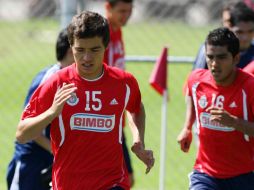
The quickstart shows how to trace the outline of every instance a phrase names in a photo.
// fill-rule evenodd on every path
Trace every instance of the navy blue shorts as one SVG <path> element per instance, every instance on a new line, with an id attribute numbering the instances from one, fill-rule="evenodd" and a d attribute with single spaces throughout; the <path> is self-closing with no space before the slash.
<path id="1" fill-rule="evenodd" d="M 7 180 L 8 190 L 18 189 L 21 190 L 49 190 L 49 187 L 44 187 L 46 186 L 42 183 L 41 174 L 41 170 L 49 166 L 49 165 L 50 164 L 42 162 L 39 158 L 36 159 L 40 161 L 37 161 L 33 158 L 29 157 L 31 158 L 23 159 L 17 159 L 13 158 L 8 167 L 7 176 Z"/>
<path id="2" fill-rule="evenodd" d="M 240 175 L 235 177 L 224 179 L 220 179 L 209 176 L 206 174 L 194 170 L 192 174 L 191 172 L 190 179 L 190 185 L 189 190 L 254 190 L 254 173 L 252 172 Z"/>

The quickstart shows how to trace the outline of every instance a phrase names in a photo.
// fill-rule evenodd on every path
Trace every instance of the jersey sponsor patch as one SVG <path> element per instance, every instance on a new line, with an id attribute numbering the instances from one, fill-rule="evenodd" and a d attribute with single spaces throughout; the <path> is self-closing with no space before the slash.
<path id="1" fill-rule="evenodd" d="M 71 116 L 70 122 L 70 126 L 72 130 L 81 130 L 99 132 L 109 132 L 113 130 L 115 123 L 115 115 L 105 115 L 91 114 L 79 113 Z"/>
<path id="2" fill-rule="evenodd" d="M 234 129 L 230 127 L 227 127 L 215 121 L 212 121 L 210 120 L 211 114 L 203 112 L 200 115 L 200 122 L 202 127 L 209 128 L 209 129 L 221 131 L 228 132 L 234 131 Z"/>

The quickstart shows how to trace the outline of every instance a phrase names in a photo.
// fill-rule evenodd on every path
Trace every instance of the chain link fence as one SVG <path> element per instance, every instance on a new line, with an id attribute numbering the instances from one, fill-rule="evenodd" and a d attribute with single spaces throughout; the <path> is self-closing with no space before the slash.
<path id="1" fill-rule="evenodd" d="M 185 107 L 182 87 L 186 78 L 192 67 L 192 62 L 208 31 L 220 25 L 220 17 L 223 4 L 228 1 L 214 0 L 140 0 L 136 0 L 134 6 L 134 12 L 128 25 L 123 29 L 127 58 L 127 70 L 133 73 L 138 79 L 142 93 L 147 115 L 146 146 L 154 150 L 156 161 L 153 171 L 148 175 L 144 175 L 145 168 L 135 156 L 131 155 L 132 157 L 136 181 L 133 190 L 154 190 L 158 189 L 159 174 L 160 136 L 161 97 L 152 90 L 148 83 L 149 77 L 155 60 L 164 46 L 168 46 L 170 58 L 168 79 L 170 98 L 168 105 L 168 129 L 167 152 L 166 179 L 165 183 L 166 189 L 178 190 L 187 189 L 188 185 L 188 174 L 191 170 L 194 162 L 196 151 L 196 147 L 194 143 L 188 155 L 181 152 L 176 142 L 176 138 L 183 124 L 185 116 Z M 0 189 L 6 189 L 5 177 L 8 163 L 11 159 L 13 153 L 16 127 L 21 113 L 25 96 L 32 79 L 38 71 L 47 66 L 55 63 L 55 42 L 60 26 L 60 9 L 61 1 L 43 0 L 0 0 L 0 84 L 1 88 L 0 109 L 0 146 Z M 79 9 L 93 10 L 104 14 L 103 1 L 87 1 L 81 1 Z M 131 144 L 130 132 L 126 129 L 127 136 L 127 144 Z"/>

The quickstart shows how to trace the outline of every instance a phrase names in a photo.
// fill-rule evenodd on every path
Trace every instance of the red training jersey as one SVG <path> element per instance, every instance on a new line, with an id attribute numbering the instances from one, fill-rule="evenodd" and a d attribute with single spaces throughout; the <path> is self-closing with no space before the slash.
<path id="1" fill-rule="evenodd" d="M 51 122 L 51 140 L 54 160 L 52 176 L 53 190 L 78 190 L 82 189 L 91 190 L 104 190 L 116 186 L 120 186 L 125 189 L 129 189 L 128 177 L 124 163 L 122 145 L 122 119 L 124 110 L 126 109 L 131 112 L 135 113 L 139 112 L 141 100 L 140 91 L 136 79 L 129 73 L 108 66 L 104 63 L 104 72 L 102 76 L 96 80 L 89 81 L 82 78 L 77 74 L 76 67 L 76 63 L 61 70 L 54 75 L 45 83 L 38 88 L 23 113 L 22 119 L 36 116 L 46 111 L 52 104 L 56 91 L 65 83 L 75 83 L 78 89 L 66 103 L 61 114 Z"/>
<path id="2" fill-rule="evenodd" d="M 105 52 L 104 57 L 104 62 L 110 66 L 118 67 L 119 69 L 124 70 L 125 70 L 125 55 L 124 44 L 122 38 L 122 33 L 121 28 L 118 29 L 114 31 L 110 25 L 110 41 L 108 46 Z"/>
<path id="3" fill-rule="evenodd" d="M 247 72 L 253 75 L 254 75 L 254 61 L 251 62 L 243 68 L 243 71 Z"/>
<path id="4" fill-rule="evenodd" d="M 250 75 L 238 69 L 236 78 L 232 84 L 228 86 L 220 86 L 216 84 L 209 70 L 202 69 L 194 70 L 188 79 L 188 94 L 192 97 L 195 106 L 196 118 L 200 142 L 200 144 L 194 168 L 195 169 L 217 178 L 227 178 L 250 172 L 254 170 L 254 139 L 232 128 L 223 125 L 217 122 L 210 121 L 210 113 L 206 112 L 207 108 L 212 106 L 222 108 L 231 114 L 245 120 L 253 122 L 254 120 L 254 78 Z"/>

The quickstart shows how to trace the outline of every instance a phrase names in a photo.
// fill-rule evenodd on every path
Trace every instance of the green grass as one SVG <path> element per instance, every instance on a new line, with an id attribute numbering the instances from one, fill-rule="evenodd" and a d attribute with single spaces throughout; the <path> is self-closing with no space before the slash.
<path id="1" fill-rule="evenodd" d="M 16 127 L 22 110 L 23 102 L 32 79 L 38 71 L 50 64 L 55 63 L 55 46 L 54 46 L 57 33 L 57 27 L 56 22 L 48 21 L 36 21 L 30 22 L 0 22 L 0 68 L 0 83 L 2 90 L 1 89 L 0 108 L 0 125 L 1 131 L 0 138 L 0 142 L 2 146 L 0 149 L 1 162 L 0 167 L 0 189 L 3 190 L 7 189 L 5 180 L 6 170 L 13 153 Z M 52 34 L 47 36 L 48 32 Z"/>
<path id="2" fill-rule="evenodd" d="M 0 149 L 1 162 L 0 167 L 0 190 L 6 190 L 6 185 L 5 178 L 7 166 L 12 156 L 13 152 L 16 127 L 20 116 L 24 99 L 28 88 L 35 74 L 47 65 L 55 63 L 55 40 L 58 30 L 58 23 L 53 20 L 33 20 L 35 21 L 17 22 L 0 22 L 0 83 L 1 87 L 0 110 L 0 125 L 1 129 L 0 138 L 0 143 L 2 146 Z M 131 24 L 124 29 L 124 35 L 127 55 L 149 55 L 158 56 L 163 46 L 166 45 L 170 46 L 169 55 L 195 56 L 200 44 L 203 40 L 207 32 L 212 27 L 196 28 L 192 28 L 180 23 L 173 23 L 155 23 Z M 188 155 L 181 152 L 177 143 L 176 138 L 183 124 L 185 116 L 185 109 L 184 98 L 182 92 L 182 86 L 191 68 L 191 64 L 169 64 L 168 70 L 169 74 L 168 82 L 169 86 L 170 100 L 168 104 L 167 127 L 167 151 L 166 174 L 166 189 L 176 190 L 181 189 L 187 189 L 188 185 L 188 181 L 187 174 L 191 171 L 194 160 L 196 149 L 193 145 Z M 145 176 L 145 166 L 131 153 L 134 168 L 136 183 L 133 190 L 158 190 L 159 173 L 161 110 L 162 99 L 148 84 L 149 77 L 154 64 L 146 63 L 127 63 L 127 70 L 133 73 L 138 80 L 146 110 L 146 147 L 154 150 L 154 154 L 156 161 L 155 166 L 149 174 Z M 129 129 L 126 127 L 127 142 L 130 146 L 132 141 Z"/>
<path id="3" fill-rule="evenodd" d="M 167 144 L 166 179 L 165 183 L 166 189 L 187 189 L 188 185 L 188 180 L 187 176 L 191 169 L 194 161 L 195 149 L 191 149 L 190 154 L 185 154 L 181 152 L 176 141 L 177 136 L 183 124 L 185 116 L 185 108 L 184 99 L 181 88 L 182 87 L 187 74 L 191 68 L 190 65 L 183 64 L 179 65 L 173 64 L 169 64 L 169 80 L 168 78 L 170 98 L 168 103 L 167 126 Z M 154 150 L 154 155 L 156 159 L 156 163 L 150 174 L 146 175 L 144 174 L 145 168 L 143 164 L 134 156 L 132 154 L 132 159 L 134 162 L 134 168 L 137 181 L 134 190 L 149 189 L 158 190 L 159 175 L 160 149 L 161 113 L 162 97 L 152 89 L 148 83 L 148 81 L 153 65 L 145 63 L 132 63 L 128 65 L 128 70 L 132 72 L 138 79 L 141 89 L 146 110 L 147 125 L 146 126 L 146 147 Z M 131 145 L 131 135 L 127 133 L 128 144 Z M 128 132 L 128 127 L 124 130 Z"/>
<path id="4" fill-rule="evenodd" d="M 155 56 L 159 55 L 163 46 L 169 46 L 169 55 L 180 56 L 195 56 L 200 46 L 201 42 L 203 42 L 207 34 L 214 26 L 194 27 L 189 26 L 183 23 L 176 22 L 170 21 L 162 23 L 148 21 L 150 22 L 135 24 L 130 24 L 126 27 L 124 27 L 124 37 L 127 53 L 127 55 L 151 55 Z"/>

